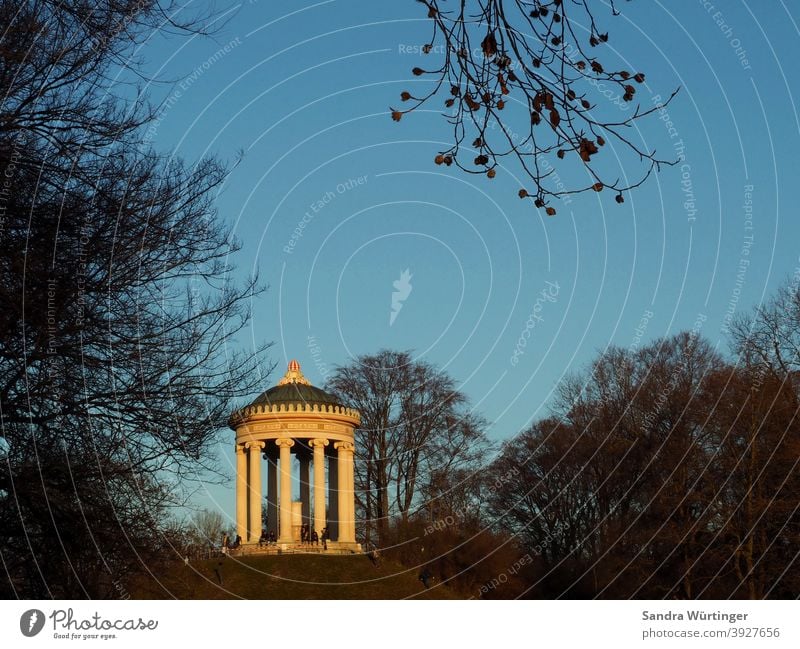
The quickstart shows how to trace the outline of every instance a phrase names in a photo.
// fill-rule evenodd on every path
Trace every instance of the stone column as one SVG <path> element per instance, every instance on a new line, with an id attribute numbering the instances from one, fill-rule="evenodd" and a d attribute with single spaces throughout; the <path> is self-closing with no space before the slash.
<path id="1" fill-rule="evenodd" d="M 267 508 L 268 530 L 274 532 L 277 540 L 278 530 L 278 514 L 279 510 L 278 503 L 278 473 L 277 458 L 274 454 L 274 449 L 268 453 L 267 462 L 267 467 L 268 471 L 267 478 Z"/>
<path id="2" fill-rule="evenodd" d="M 245 450 L 244 445 L 236 444 L 236 468 L 237 472 L 236 483 L 236 525 L 237 533 L 244 541 L 247 537 L 247 528 L 248 524 L 247 517 L 247 468 Z"/>
<path id="3" fill-rule="evenodd" d="M 248 542 L 253 543 L 257 543 L 261 534 L 262 528 L 262 495 L 261 472 L 261 453 L 266 443 L 259 441 L 254 442 L 248 442 L 246 446 L 249 452 L 249 463 L 250 467 L 249 476 L 249 534 L 247 538 Z"/>
<path id="4" fill-rule="evenodd" d="M 313 439 L 309 442 L 313 449 L 314 485 L 314 530 L 321 536 L 323 530 L 326 526 L 325 495 L 325 448 L 328 444 L 328 439 Z"/>
<path id="5" fill-rule="evenodd" d="M 349 453 L 347 469 L 349 493 L 348 498 L 349 514 L 348 521 L 349 529 L 348 536 L 352 542 L 356 542 L 355 507 L 354 463 L 354 445 L 351 443 Z"/>
<path id="6" fill-rule="evenodd" d="M 302 507 L 301 512 L 301 516 L 302 524 L 311 524 L 310 513 L 310 458 L 306 449 L 302 445 L 298 449 L 297 456 L 299 460 L 300 476 L 299 474 L 300 488 L 300 498 Z"/>
<path id="7" fill-rule="evenodd" d="M 284 438 L 275 440 L 280 450 L 280 520 L 279 537 L 278 541 L 281 543 L 293 543 L 292 522 L 291 469 L 291 448 L 294 444 L 293 439 Z"/>
<path id="8" fill-rule="evenodd" d="M 335 447 L 338 451 L 338 470 L 339 534 L 338 538 L 339 542 L 351 543 L 355 542 L 354 527 L 354 498 L 352 482 L 353 464 L 352 460 L 354 448 L 352 442 L 336 442 Z"/>
<path id="9" fill-rule="evenodd" d="M 328 504 L 327 525 L 332 539 L 339 540 L 339 534 L 338 483 L 338 457 L 335 453 L 329 454 L 328 471 Z"/>

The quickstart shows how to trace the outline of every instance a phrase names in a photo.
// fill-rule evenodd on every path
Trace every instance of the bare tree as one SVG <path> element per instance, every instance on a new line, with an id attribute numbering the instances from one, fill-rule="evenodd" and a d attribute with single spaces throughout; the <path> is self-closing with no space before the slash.
<path id="1" fill-rule="evenodd" d="M 604 9 L 601 3 L 554 0 L 461 0 L 453 7 L 439 0 L 417 0 L 425 6 L 433 27 L 430 42 L 422 49 L 433 59 L 427 69 L 415 67 L 412 74 L 432 77 L 432 86 L 418 97 L 406 90 L 401 93 L 402 102 L 411 102 L 410 108 L 391 110 L 395 121 L 438 96 L 444 95 L 445 117 L 452 126 L 452 145 L 436 154 L 435 164 L 456 165 L 464 171 L 494 178 L 503 157 L 516 157 L 531 184 L 518 190 L 520 198 L 529 198 L 551 216 L 557 212 L 548 199 L 588 191 L 612 190 L 618 203 L 624 202 L 624 193 L 641 185 L 659 166 L 676 162 L 659 157 L 631 133 L 642 118 L 670 103 L 677 89 L 664 102 L 648 103 L 643 107 L 636 101 L 637 87 L 645 81 L 645 74 L 638 70 L 616 70 L 601 62 L 602 47 L 610 37 L 597 25 L 591 4 Z M 599 165 L 595 158 L 603 148 L 619 147 L 616 152 L 633 171 Z M 603 88 L 616 93 L 616 99 L 628 113 L 604 99 Z M 613 0 L 610 4 L 612 14 L 618 13 Z M 578 177 L 573 186 L 567 178 Z"/>
<path id="2" fill-rule="evenodd" d="M 490 496 L 490 511 L 498 529 L 509 529 L 537 559 L 539 575 L 528 590 L 540 596 L 609 597 L 754 598 L 791 596 L 796 588 L 795 548 L 798 538 L 798 408 L 789 384 L 770 374 L 759 377 L 758 365 L 737 367 L 725 362 L 707 341 L 690 332 L 654 341 L 638 351 L 613 348 L 600 355 L 587 370 L 564 384 L 554 417 L 539 422 L 506 444 L 489 475 L 508 476 Z"/>
<path id="3" fill-rule="evenodd" d="M 193 31 L 203 26 L 166 20 L 179 7 L 135 0 L 95 3 L 67 0 L 0 1 L 0 88 L 0 170 L 9 183 L 3 187 L 0 280 L 0 403 L 8 457 L 0 468 L 0 491 L 10 495 L 0 502 L 0 524 L 6 536 L 0 553 L 9 579 L 3 590 L 9 596 L 103 597 L 115 594 L 122 580 L 163 546 L 158 534 L 167 507 L 181 504 L 174 485 L 186 486 L 203 470 L 215 471 L 212 446 L 237 398 L 252 392 L 261 381 L 261 348 L 253 356 L 230 352 L 229 343 L 248 320 L 248 300 L 260 290 L 254 277 L 240 285 L 230 280 L 230 257 L 239 248 L 211 201 L 226 172 L 222 164 L 210 158 L 191 165 L 155 152 L 145 128 L 159 113 L 142 98 L 132 99 L 131 86 L 113 84 L 110 77 L 126 65 L 132 79 L 139 68 L 130 54 L 158 26 Z"/>
<path id="4" fill-rule="evenodd" d="M 800 371 L 800 276 L 796 275 L 792 280 L 786 282 L 762 305 L 749 312 L 734 318 L 731 324 L 731 335 L 734 351 L 748 364 L 761 367 L 762 371 L 778 377 L 794 381 Z"/>
<path id="5" fill-rule="evenodd" d="M 486 446 L 482 420 L 470 412 L 466 397 L 456 389 L 454 379 L 431 364 L 413 359 L 411 353 L 382 350 L 376 354 L 358 357 L 351 365 L 337 368 L 327 386 L 361 412 L 361 427 L 357 430 L 356 461 L 356 492 L 366 525 L 368 540 L 374 526 L 380 542 L 385 542 L 392 518 L 397 516 L 401 525 L 405 525 L 419 504 L 419 496 L 438 497 L 442 495 L 441 484 L 457 489 L 459 482 L 454 480 L 458 473 L 476 465 Z"/>
<path id="6" fill-rule="evenodd" d="M 198 547 L 209 549 L 219 548 L 226 526 L 226 522 L 224 516 L 218 511 L 206 509 L 202 509 L 194 513 L 192 517 L 190 530 L 193 541 Z"/>

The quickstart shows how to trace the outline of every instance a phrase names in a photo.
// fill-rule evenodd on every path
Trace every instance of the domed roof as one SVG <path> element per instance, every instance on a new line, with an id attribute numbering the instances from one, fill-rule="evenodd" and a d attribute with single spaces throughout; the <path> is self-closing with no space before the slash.
<path id="1" fill-rule="evenodd" d="M 274 418 L 281 419 L 288 416 L 312 417 L 331 417 L 338 418 L 349 425 L 357 426 L 360 421 L 360 412 L 345 405 L 333 395 L 310 384 L 303 374 L 297 361 L 291 360 L 286 373 L 277 385 L 265 391 L 250 404 L 234 411 L 229 418 L 228 424 L 233 430 L 252 419 Z"/>
<path id="2" fill-rule="evenodd" d="M 287 403 L 325 404 L 330 405 L 345 406 L 337 398 L 324 390 L 311 385 L 307 385 L 295 383 L 278 385 L 267 390 L 257 397 L 250 405 L 275 405 Z"/>
<path id="3" fill-rule="evenodd" d="M 249 406 L 266 405 L 293 404 L 299 403 L 308 404 L 331 405 L 345 407 L 345 405 L 333 395 L 320 388 L 311 385 L 302 373 L 299 363 L 295 360 L 291 360 L 288 365 L 287 372 L 277 385 L 265 391 L 252 402 Z"/>

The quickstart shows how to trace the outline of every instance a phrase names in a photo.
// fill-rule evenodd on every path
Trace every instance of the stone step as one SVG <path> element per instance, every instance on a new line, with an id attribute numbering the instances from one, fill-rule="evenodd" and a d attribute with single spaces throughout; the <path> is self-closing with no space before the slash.
<path id="1" fill-rule="evenodd" d="M 288 554 L 315 554 L 338 555 L 349 555 L 362 553 L 360 544 L 329 542 L 327 550 L 320 545 L 318 546 L 302 544 L 275 544 L 271 545 L 245 544 L 238 549 L 229 551 L 230 556 L 239 556 L 259 554 L 267 555 Z"/>

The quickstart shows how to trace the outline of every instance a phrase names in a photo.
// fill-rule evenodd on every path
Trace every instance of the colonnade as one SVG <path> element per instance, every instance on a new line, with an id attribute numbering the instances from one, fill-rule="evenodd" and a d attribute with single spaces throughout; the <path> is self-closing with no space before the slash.
<path id="1" fill-rule="evenodd" d="M 300 461 L 300 514 L 302 522 L 321 535 L 323 529 L 328 529 L 330 539 L 342 543 L 355 543 L 355 519 L 353 442 L 329 440 L 325 437 L 294 436 L 236 443 L 236 499 L 237 533 L 245 543 L 257 543 L 262 533 L 262 512 L 265 500 L 262 494 L 261 461 L 266 456 L 267 464 L 267 530 L 275 533 L 279 544 L 299 543 L 292 489 L 292 454 L 296 455 Z M 313 471 L 313 502 L 312 497 L 309 462 Z M 326 458 L 328 463 L 327 506 L 326 501 Z"/>

